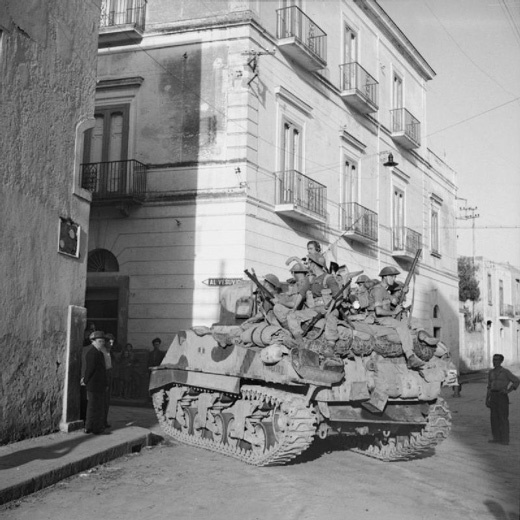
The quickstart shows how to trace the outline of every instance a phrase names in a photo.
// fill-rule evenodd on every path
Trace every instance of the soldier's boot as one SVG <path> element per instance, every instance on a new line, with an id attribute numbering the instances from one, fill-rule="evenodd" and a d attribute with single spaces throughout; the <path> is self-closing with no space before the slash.
<path id="1" fill-rule="evenodd" d="M 407 366 L 410 368 L 420 368 L 425 365 L 425 362 L 418 357 L 415 353 L 413 353 L 407 357 Z"/>

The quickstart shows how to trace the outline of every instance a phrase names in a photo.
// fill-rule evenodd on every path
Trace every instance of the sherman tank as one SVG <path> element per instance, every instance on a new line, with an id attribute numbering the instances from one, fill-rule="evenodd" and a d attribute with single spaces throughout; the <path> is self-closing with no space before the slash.
<path id="1" fill-rule="evenodd" d="M 306 450 L 317 437 L 323 439 L 332 435 L 343 435 L 352 451 L 385 461 L 396 461 L 412 459 L 431 450 L 449 435 L 451 424 L 451 415 L 446 403 L 440 396 L 441 388 L 454 376 L 448 348 L 442 343 L 433 340 L 423 331 L 413 331 L 415 353 L 425 364 L 418 369 L 408 368 L 399 340 L 394 331 L 367 327 L 348 319 L 338 323 L 339 338 L 333 362 L 323 356 L 324 340 L 319 320 L 304 337 L 296 341 L 286 329 L 271 320 L 264 320 L 257 323 L 218 325 L 192 328 L 181 332 L 175 337 L 160 366 L 151 368 L 150 391 L 159 423 L 166 434 L 183 443 L 217 452 L 256 466 L 283 465 Z M 249 315 L 243 311 L 250 300 L 246 297 L 236 297 L 236 317 L 243 319 Z"/>

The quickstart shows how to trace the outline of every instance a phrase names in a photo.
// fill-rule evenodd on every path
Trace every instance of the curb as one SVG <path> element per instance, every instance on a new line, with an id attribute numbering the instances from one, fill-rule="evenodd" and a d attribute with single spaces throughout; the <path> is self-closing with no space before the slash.
<path id="1" fill-rule="evenodd" d="M 5 486 L 0 482 L 0 505 L 20 498 L 52 485 L 68 477 L 127 454 L 140 452 L 143 447 L 154 445 L 157 436 L 145 428 L 137 427 L 131 427 L 115 432 L 110 436 L 87 436 L 83 434 L 77 434 L 77 445 L 67 454 L 56 458 L 50 461 L 43 457 L 33 463 L 21 461 L 20 466 L 16 467 L 16 453 L 8 455 L 12 460 L 11 470 L 1 472 L 9 474 L 9 484 Z M 37 449 L 44 450 L 45 446 L 30 448 L 26 451 Z M 88 443 L 84 442 L 86 436 Z"/>

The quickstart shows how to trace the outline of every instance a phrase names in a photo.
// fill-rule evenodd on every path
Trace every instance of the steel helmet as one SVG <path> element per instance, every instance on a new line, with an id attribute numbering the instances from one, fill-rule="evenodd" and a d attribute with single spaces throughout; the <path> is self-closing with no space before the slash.
<path id="1" fill-rule="evenodd" d="M 400 274 L 400 270 L 399 272 L 395 267 L 391 266 L 387 266 L 382 269 L 379 274 L 380 277 L 391 275 L 396 275 Z"/>
<path id="2" fill-rule="evenodd" d="M 357 284 L 362 283 L 364 283 L 370 280 L 370 278 L 366 275 L 363 274 L 358 277 L 356 281 Z"/>
<path id="3" fill-rule="evenodd" d="M 266 276 L 265 274 L 264 280 L 268 282 L 276 288 L 279 289 L 281 288 L 281 284 L 277 276 L 273 274 L 267 274 Z"/>
<path id="4" fill-rule="evenodd" d="M 291 273 L 296 273 L 296 272 L 300 273 L 304 273 L 308 272 L 308 269 L 303 264 L 298 262 L 293 265 L 290 270 Z"/>

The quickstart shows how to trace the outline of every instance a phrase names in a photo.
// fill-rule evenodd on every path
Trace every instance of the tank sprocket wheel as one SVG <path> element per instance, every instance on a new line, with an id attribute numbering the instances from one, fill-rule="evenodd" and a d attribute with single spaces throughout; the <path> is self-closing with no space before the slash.
<path id="1" fill-rule="evenodd" d="M 254 425 L 254 438 L 258 441 L 252 444 L 242 440 L 238 442 L 217 442 L 209 436 L 195 435 L 192 430 L 180 429 L 176 418 L 166 416 L 168 401 L 168 392 L 163 389 L 153 393 L 153 402 L 159 423 L 166 434 L 183 443 L 217 452 L 256 466 L 269 466 L 285 464 L 308 448 L 312 442 L 316 431 L 316 414 L 314 408 L 305 406 L 305 397 L 281 390 L 245 384 L 241 389 L 240 399 L 251 401 L 268 414 L 265 418 Z M 230 439 L 230 421 L 234 419 L 231 413 L 224 411 L 222 416 L 228 416 L 225 428 L 226 440 Z M 176 413 L 186 414 L 184 410 L 179 406 Z M 196 408 L 196 403 L 192 402 L 190 406 Z"/>
<path id="2" fill-rule="evenodd" d="M 385 443 L 381 442 L 374 436 L 366 436 L 355 438 L 354 441 L 356 444 L 352 451 L 387 462 L 410 460 L 416 458 L 420 455 L 430 450 L 448 437 L 451 427 L 451 414 L 447 405 L 444 399 L 438 398 L 436 402 L 430 405 L 429 412 L 426 425 L 420 432 L 413 432 L 408 435 L 391 436 Z"/>

